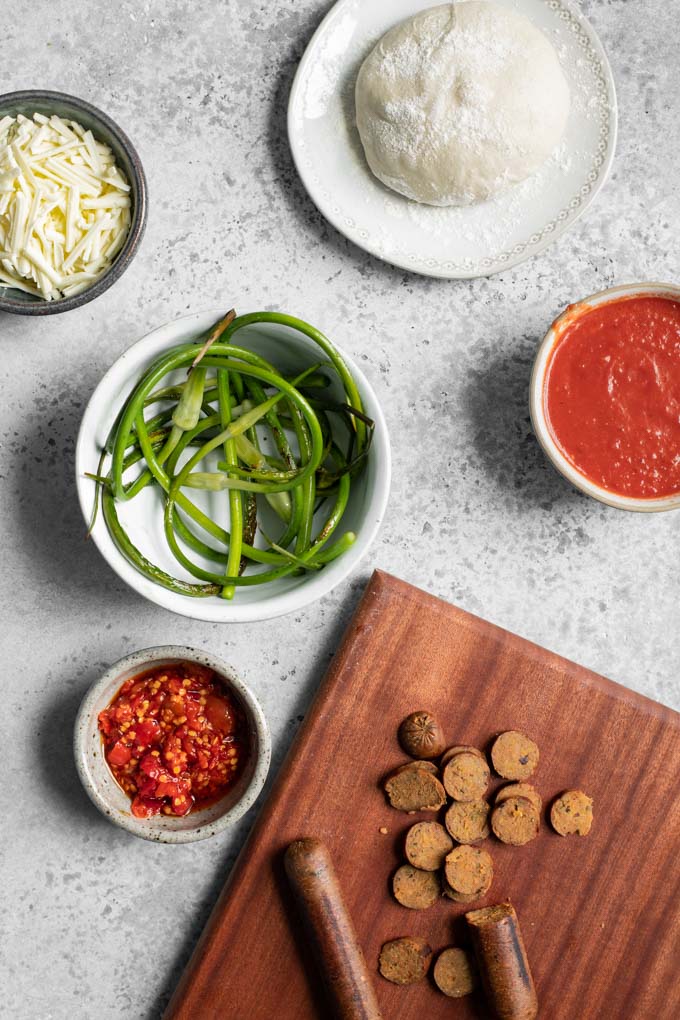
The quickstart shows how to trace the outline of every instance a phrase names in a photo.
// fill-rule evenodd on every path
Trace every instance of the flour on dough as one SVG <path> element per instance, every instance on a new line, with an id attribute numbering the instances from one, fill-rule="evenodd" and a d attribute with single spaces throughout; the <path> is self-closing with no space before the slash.
<path id="1" fill-rule="evenodd" d="M 489 199 L 530 176 L 544 163 L 564 134 L 570 103 L 569 88 L 553 45 L 526 17 L 484 0 L 467 0 L 431 8 L 397 25 L 381 39 L 363 63 L 356 84 L 357 125 L 371 171 L 387 186 L 414 201 L 438 206 L 467 205 Z"/>

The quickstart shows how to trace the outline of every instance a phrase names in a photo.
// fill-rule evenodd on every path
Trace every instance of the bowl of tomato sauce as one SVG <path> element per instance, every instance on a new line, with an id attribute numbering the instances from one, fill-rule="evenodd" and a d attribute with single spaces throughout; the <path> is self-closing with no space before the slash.
<path id="1" fill-rule="evenodd" d="M 182 843 L 205 839 L 233 824 L 252 806 L 261 790 L 270 765 L 271 745 L 267 724 L 260 705 L 248 687 L 226 663 L 206 652 L 182 646 L 161 646 L 134 652 L 114 664 L 87 692 L 77 716 L 74 738 L 75 762 L 84 788 L 96 806 L 113 822 L 137 836 L 158 842 Z"/>
<path id="2" fill-rule="evenodd" d="M 536 436 L 552 464 L 579 490 L 613 507 L 640 512 L 664 511 L 680 507 L 680 287 L 660 282 L 612 287 L 569 307 L 555 320 L 540 345 L 534 365 L 530 395 L 531 416 Z"/>

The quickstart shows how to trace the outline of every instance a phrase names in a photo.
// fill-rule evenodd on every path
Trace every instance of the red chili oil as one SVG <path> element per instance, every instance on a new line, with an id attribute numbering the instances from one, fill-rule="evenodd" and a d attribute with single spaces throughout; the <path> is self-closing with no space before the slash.
<path id="1" fill-rule="evenodd" d="M 211 669 L 192 663 L 184 662 L 155 668 L 125 681 L 108 707 L 99 714 L 98 721 L 106 760 L 116 781 L 131 799 L 131 813 L 140 819 L 160 814 L 182 816 L 213 804 L 232 788 L 242 773 L 248 756 L 247 724 L 242 709 Z"/>

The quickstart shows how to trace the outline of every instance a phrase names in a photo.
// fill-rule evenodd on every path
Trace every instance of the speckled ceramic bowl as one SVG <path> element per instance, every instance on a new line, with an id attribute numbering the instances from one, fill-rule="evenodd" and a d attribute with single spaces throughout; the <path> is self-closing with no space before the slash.
<path id="1" fill-rule="evenodd" d="M 123 246 L 110 267 L 92 286 L 78 294 L 53 301 L 46 300 L 7 286 L 0 286 L 0 311 L 29 315 L 49 315 L 77 308 L 96 298 L 110 287 L 128 267 L 137 251 L 145 229 L 147 216 L 147 186 L 144 171 L 137 152 L 128 137 L 110 117 L 86 101 L 60 92 L 40 90 L 25 90 L 0 95 L 0 118 L 6 115 L 15 116 L 20 113 L 29 117 L 37 112 L 49 116 L 56 114 L 62 118 L 74 120 L 91 130 L 98 140 L 110 146 L 130 185 L 132 202 L 130 230 Z"/>
<path id="2" fill-rule="evenodd" d="M 75 762 L 81 780 L 91 800 L 110 821 L 137 836 L 152 841 L 178 844 L 206 839 L 233 824 L 253 805 L 265 782 L 271 758 L 271 743 L 267 724 L 262 709 L 251 691 L 226 663 L 207 652 L 189 647 L 169 645 L 144 649 L 126 656 L 113 665 L 92 685 L 81 704 L 75 724 L 74 745 Z M 124 681 L 153 667 L 185 661 L 207 666 L 215 672 L 243 709 L 249 726 L 250 756 L 246 767 L 235 787 L 214 805 L 183 817 L 158 816 L 150 819 L 138 819 L 131 815 L 129 798 L 117 784 L 104 758 L 97 722 L 98 715 L 111 701 Z"/>

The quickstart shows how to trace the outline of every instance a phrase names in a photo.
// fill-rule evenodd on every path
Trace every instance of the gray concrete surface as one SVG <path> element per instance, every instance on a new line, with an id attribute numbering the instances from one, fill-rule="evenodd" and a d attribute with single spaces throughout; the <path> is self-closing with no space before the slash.
<path id="1" fill-rule="evenodd" d="M 102 106 L 129 131 L 146 165 L 151 193 L 149 228 L 136 264 L 106 296 L 76 312 L 44 320 L 0 317 L 0 431 L 2 559 L 1 854 L 3 893 L 0 920 L 1 1016 L 13 1020 L 109 1020 L 158 1017 L 256 812 L 231 833 L 195 846 L 163 847 L 138 841 L 108 824 L 85 799 L 71 762 L 71 728 L 79 699 L 102 667 L 136 647 L 174 641 L 198 644 L 230 660 L 255 687 L 266 709 L 275 742 L 274 774 L 307 707 L 372 567 L 380 566 L 661 701 L 678 706 L 678 515 L 627 516 L 576 495 L 546 464 L 530 431 L 526 389 L 533 352 L 546 326 L 565 303 L 612 283 L 643 279 L 679 279 L 677 154 L 680 135 L 676 5 L 660 0 L 588 0 L 583 4 L 612 58 L 620 99 L 620 143 L 611 180 L 584 220 L 543 255 L 506 274 L 469 283 L 439 282 L 405 274 L 360 252 L 325 223 L 304 194 L 289 157 L 285 129 L 286 98 L 296 64 L 328 0 L 133 1 L 61 4 L 36 0 L 4 20 L 0 91 L 39 86 L 74 92 Z M 281 307 L 318 324 L 362 361 L 384 404 L 394 443 L 394 487 L 385 525 L 362 570 L 326 600 L 296 617 L 238 628 L 192 623 L 151 606 L 125 588 L 84 538 L 73 482 L 74 440 L 84 405 L 105 368 L 146 330 L 179 314 L 222 303 L 240 308 Z"/>

